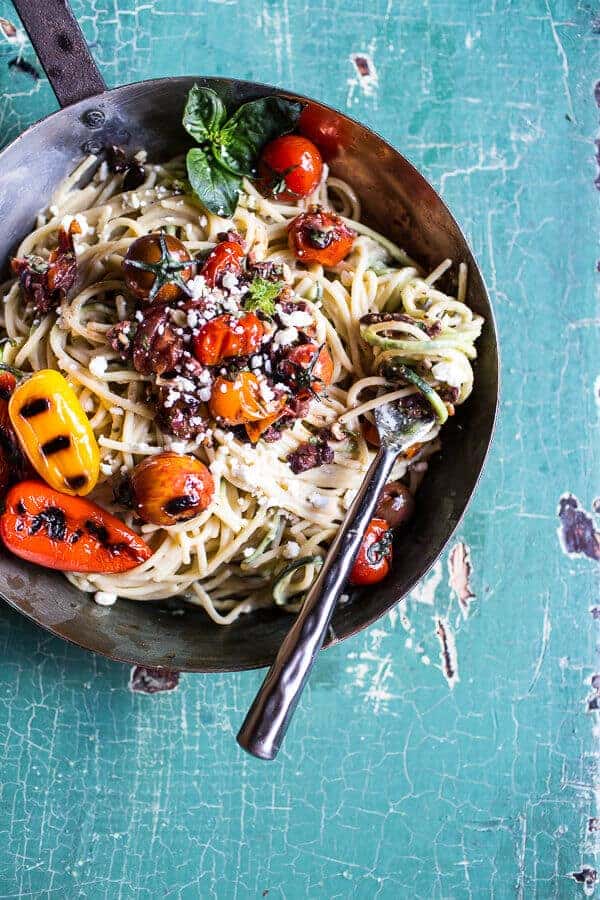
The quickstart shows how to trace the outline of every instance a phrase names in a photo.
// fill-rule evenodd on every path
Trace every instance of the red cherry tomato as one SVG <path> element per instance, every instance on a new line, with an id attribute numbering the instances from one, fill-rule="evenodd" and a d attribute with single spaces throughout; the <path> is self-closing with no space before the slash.
<path id="1" fill-rule="evenodd" d="M 367 585 L 377 583 L 388 575 L 392 558 L 392 533 L 386 520 L 374 517 L 370 522 L 363 539 L 350 575 L 350 583 L 354 585 Z"/>
<path id="2" fill-rule="evenodd" d="M 242 261 L 244 257 L 244 251 L 241 245 L 235 241 L 224 241 L 215 246 L 209 254 L 200 272 L 205 279 L 208 286 L 213 287 L 220 284 L 224 275 L 229 272 L 237 276 L 242 272 Z"/>
<path id="3" fill-rule="evenodd" d="M 332 111 L 309 102 L 302 111 L 299 122 L 299 132 L 314 142 L 319 149 L 324 160 L 328 161 L 336 155 L 339 150 L 347 146 L 350 142 L 349 125 L 346 119 Z"/>
<path id="4" fill-rule="evenodd" d="M 301 262 L 308 263 L 317 263 L 327 267 L 333 267 L 342 261 L 351 251 L 356 233 L 348 227 L 340 217 L 334 214 L 325 212 L 317 208 L 313 208 L 310 212 L 299 214 L 288 226 L 288 240 L 290 248 Z"/>
<path id="5" fill-rule="evenodd" d="M 221 315 L 207 322 L 194 338 L 193 347 L 195 357 L 204 365 L 210 366 L 219 365 L 223 360 L 240 356 L 247 356 L 256 352 L 260 347 L 264 331 L 263 323 L 254 313 L 250 312 L 238 318 L 231 315 Z"/>
<path id="6" fill-rule="evenodd" d="M 323 165 L 321 155 L 317 147 L 308 139 L 298 135 L 284 135 L 267 144 L 262 152 L 258 167 L 262 185 L 275 199 L 291 201 L 307 196 L 315 190 L 321 178 Z"/>
<path id="7" fill-rule="evenodd" d="M 320 392 L 331 383 L 333 375 L 333 361 L 328 349 L 313 342 L 309 342 L 292 348 L 278 365 L 278 373 L 298 397 L 309 397 Z"/>

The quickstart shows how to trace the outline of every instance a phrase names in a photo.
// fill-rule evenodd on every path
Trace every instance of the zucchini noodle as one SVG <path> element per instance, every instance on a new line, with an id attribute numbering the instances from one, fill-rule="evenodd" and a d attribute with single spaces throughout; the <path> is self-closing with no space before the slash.
<path id="1" fill-rule="evenodd" d="M 154 551 L 150 559 L 124 574 L 65 574 L 80 590 L 107 592 L 139 602 L 179 596 L 204 609 L 215 623 L 226 625 L 256 608 L 276 604 L 294 612 L 318 571 L 321 561 L 374 455 L 360 428 L 377 405 L 418 392 L 415 384 L 393 384 L 381 372 L 387 362 L 411 366 L 435 389 L 454 389 L 452 404 L 465 402 L 473 386 L 472 360 L 483 320 L 467 307 L 467 271 L 463 262 L 457 267 L 457 297 L 445 295 L 435 284 L 454 263 L 446 259 L 428 275 L 399 247 L 360 222 L 360 202 L 351 186 L 326 172 L 314 196 L 294 203 L 275 202 L 262 196 L 251 182 L 245 180 L 237 209 L 231 220 L 209 214 L 183 186 L 185 162 L 180 157 L 165 164 L 145 164 L 145 182 L 135 190 L 123 191 L 123 176 L 111 174 L 96 156 L 88 156 L 60 186 L 15 255 L 36 254 L 46 259 L 57 244 L 58 231 L 76 217 L 81 233 L 74 235 L 77 264 L 76 286 L 58 310 L 38 318 L 25 305 L 17 278 L 0 285 L 4 361 L 29 371 L 47 367 L 60 369 L 72 385 L 91 421 L 101 452 L 101 479 L 91 497 L 143 535 Z M 318 395 L 304 418 L 295 420 L 275 443 L 247 444 L 215 425 L 208 440 L 181 441 L 159 431 L 155 409 L 147 399 L 147 383 L 155 378 L 135 372 L 107 343 L 106 334 L 115 323 L 133 314 L 124 282 L 122 260 L 134 239 L 161 228 L 180 238 L 192 256 L 213 247 L 222 231 L 237 230 L 256 259 L 283 263 L 285 279 L 315 318 L 317 342 L 326 342 L 334 364 L 333 382 L 327 392 Z M 112 501 L 111 483 L 146 457 L 167 449 L 193 454 L 209 466 L 216 486 L 211 506 L 195 518 L 166 528 L 140 522 Z M 287 224 L 314 202 L 338 212 L 357 234 L 352 253 L 334 269 L 298 263 L 287 244 Z M 334 463 L 294 475 L 285 458 L 324 426 L 333 430 Z M 415 491 L 426 469 L 428 457 L 439 449 L 439 424 L 434 424 L 424 444 L 397 461 L 393 474 Z M 360 327 L 362 316 L 388 312 L 405 317 Z M 103 366 L 91 362 L 101 356 Z"/>

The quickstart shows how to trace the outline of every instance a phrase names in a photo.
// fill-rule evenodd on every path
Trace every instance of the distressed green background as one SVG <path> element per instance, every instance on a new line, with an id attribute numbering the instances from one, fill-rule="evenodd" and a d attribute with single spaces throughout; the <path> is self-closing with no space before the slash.
<path id="1" fill-rule="evenodd" d="M 128 690 L 128 669 L 59 643 L 6 608 L 0 608 L 0 897 L 172 898 L 361 898 L 578 897 L 585 888 L 569 874 L 597 866 L 596 802 L 600 794 L 598 713 L 586 711 L 598 660 L 598 622 L 589 611 L 598 601 L 598 561 L 564 553 L 557 534 L 559 497 L 571 491 L 589 513 L 599 492 L 598 381 L 600 365 L 596 267 L 598 218 L 593 139 L 599 123 L 593 85 L 599 73 L 600 9 L 596 3 L 552 0 L 404 0 L 280 0 L 205 2 L 179 0 L 77 0 L 76 11 L 109 84 L 175 73 L 221 74 L 277 83 L 322 99 L 367 122 L 402 150 L 440 190 L 469 235 L 490 287 L 499 323 L 504 365 L 502 417 L 486 475 L 458 537 L 471 548 L 475 601 L 464 621 L 450 590 L 446 558 L 402 609 L 322 656 L 278 762 L 268 765 L 248 758 L 235 746 L 235 733 L 262 673 L 183 678 L 177 691 L 149 697 Z M 36 64 L 30 45 L 0 38 L 0 143 L 57 106 L 48 84 L 9 65 L 18 54 Z M 456 640 L 459 680 L 452 689 L 441 672 L 434 618 L 445 615 Z M 379 81 L 361 82 L 350 57 L 370 53 Z M 8 0 L 0 0 L 0 14 L 15 19 Z"/>

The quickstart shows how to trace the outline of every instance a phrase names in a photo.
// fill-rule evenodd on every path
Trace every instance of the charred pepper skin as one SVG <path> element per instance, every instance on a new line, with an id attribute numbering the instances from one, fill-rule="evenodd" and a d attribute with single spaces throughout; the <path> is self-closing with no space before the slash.
<path id="1" fill-rule="evenodd" d="M 0 516 L 0 537 L 6 548 L 18 557 L 47 568 L 70 572 L 113 574 L 128 571 L 149 559 L 153 552 L 143 539 L 117 518 L 89 500 L 60 492 L 39 481 L 22 481 L 11 487 L 6 498 L 4 511 Z"/>
<path id="2" fill-rule="evenodd" d="M 35 470 L 50 486 L 66 494 L 84 496 L 94 488 L 99 478 L 100 455 L 97 442 L 87 417 L 75 393 L 66 380 L 58 371 L 48 369 L 37 371 L 18 384 L 9 401 L 9 415 L 14 430 L 24 451 Z"/>

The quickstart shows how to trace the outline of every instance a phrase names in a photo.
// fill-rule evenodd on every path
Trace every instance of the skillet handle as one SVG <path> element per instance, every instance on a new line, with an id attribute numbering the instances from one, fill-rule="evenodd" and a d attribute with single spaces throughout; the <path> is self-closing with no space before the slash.
<path id="1" fill-rule="evenodd" d="M 106 84 L 98 69 L 83 35 L 67 0 L 13 0 L 13 4 L 31 41 L 60 105 L 64 107 L 106 91 Z"/>
<path id="2" fill-rule="evenodd" d="M 378 499 L 394 465 L 398 452 L 382 446 L 374 459 L 329 551 L 318 577 L 307 595 L 301 610 L 286 636 L 270 669 L 237 735 L 237 741 L 248 753 L 262 759 L 271 760 L 275 758 L 318 654 L 323 644 L 335 606 L 353 565 L 366 529 L 373 515 Z"/>

